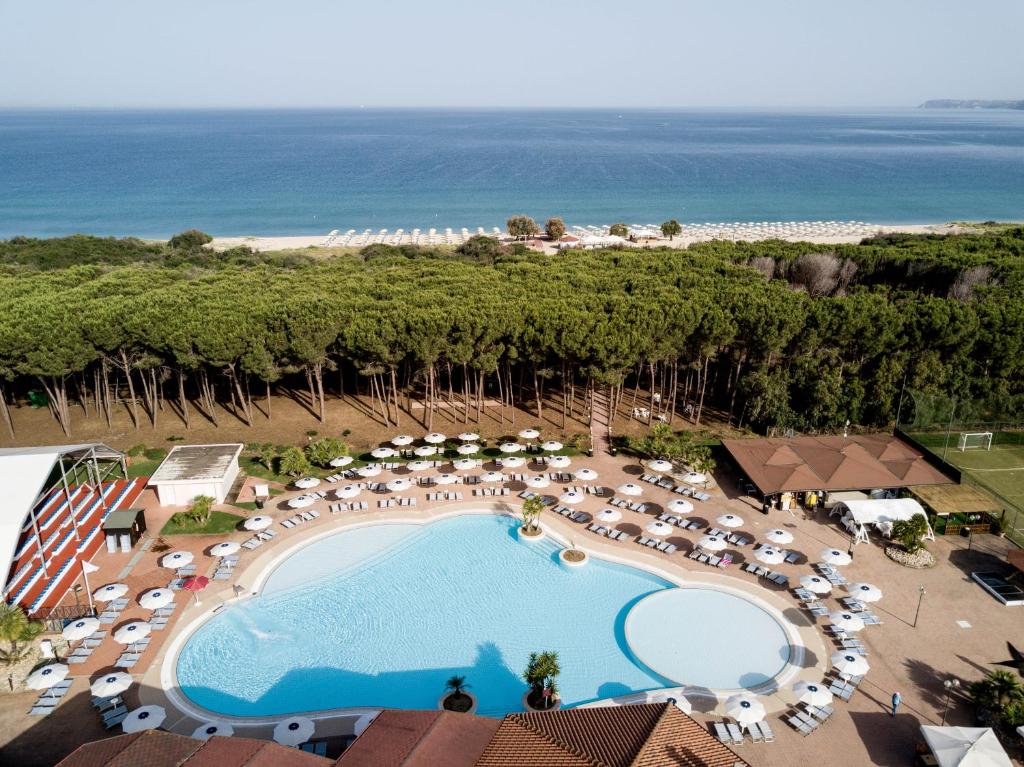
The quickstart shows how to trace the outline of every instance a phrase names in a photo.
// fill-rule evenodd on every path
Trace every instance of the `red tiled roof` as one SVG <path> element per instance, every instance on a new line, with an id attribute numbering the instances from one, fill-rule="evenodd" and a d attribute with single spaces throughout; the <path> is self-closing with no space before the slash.
<path id="1" fill-rule="evenodd" d="M 441 711 L 414 711 L 386 710 L 381 712 L 367 729 L 357 738 L 336 763 L 340 767 L 431 767 L 442 764 L 448 767 L 472 767 L 500 725 L 498 720 L 466 714 Z"/>

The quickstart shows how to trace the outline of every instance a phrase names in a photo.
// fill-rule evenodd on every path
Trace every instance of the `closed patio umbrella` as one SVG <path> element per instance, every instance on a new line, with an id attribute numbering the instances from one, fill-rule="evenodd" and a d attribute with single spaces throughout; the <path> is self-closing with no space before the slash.
<path id="1" fill-rule="evenodd" d="M 99 629 L 101 624 L 97 618 L 89 616 L 78 619 L 64 626 L 62 632 L 62 636 L 65 640 L 72 641 L 80 640 L 95 633 Z"/>
<path id="2" fill-rule="evenodd" d="M 231 555 L 237 553 L 241 548 L 239 543 L 231 541 L 225 541 L 212 546 L 210 550 L 210 556 L 222 557 Z"/>
<path id="3" fill-rule="evenodd" d="M 518 443 L 511 442 L 507 442 L 501 444 L 499 448 L 502 453 L 508 454 L 512 454 L 520 452 L 524 447 Z"/>
<path id="4" fill-rule="evenodd" d="M 674 532 L 675 528 L 672 526 L 662 521 L 658 520 L 647 525 L 645 529 L 648 533 L 657 537 L 663 537 Z"/>
<path id="5" fill-rule="evenodd" d="M 800 583 L 802 587 L 816 594 L 826 594 L 830 593 L 832 586 L 826 579 L 813 575 L 805 575 L 800 578 Z"/>
<path id="6" fill-rule="evenodd" d="M 525 481 L 525 484 L 529 487 L 535 489 L 543 489 L 548 487 L 551 483 L 547 477 L 539 475 L 529 476 Z"/>
<path id="7" fill-rule="evenodd" d="M 478 453 L 480 449 L 479 445 L 472 443 L 466 443 L 458 446 L 456 449 L 457 453 L 461 455 L 472 455 Z"/>
<path id="8" fill-rule="evenodd" d="M 415 448 L 414 455 L 423 458 L 433 456 L 437 454 L 437 448 L 432 445 L 426 445 Z"/>
<path id="9" fill-rule="evenodd" d="M 668 512 L 675 514 L 686 514 L 690 513 L 695 509 L 692 503 L 684 499 L 672 499 L 665 505 Z"/>
<path id="10" fill-rule="evenodd" d="M 52 663 L 35 670 L 25 679 L 25 686 L 30 689 L 37 690 L 49 689 L 66 678 L 70 670 L 68 665 L 61 663 Z"/>
<path id="11" fill-rule="evenodd" d="M 719 551 L 724 550 L 727 546 L 727 542 L 725 538 L 720 536 L 704 535 L 697 542 L 698 547 L 706 551 Z"/>
<path id="12" fill-rule="evenodd" d="M 526 440 L 534 440 L 539 438 L 540 434 L 538 430 L 531 428 L 521 430 L 518 434 L 518 438 Z"/>
<path id="13" fill-rule="evenodd" d="M 668 461 L 658 459 L 660 460 L 654 460 L 647 462 L 646 467 L 650 470 L 657 473 L 665 473 L 673 471 L 673 465 Z"/>
<path id="14" fill-rule="evenodd" d="M 225 737 L 229 737 L 234 734 L 234 730 L 232 726 L 226 722 L 212 721 L 201 725 L 194 730 L 191 736 L 193 739 L 206 740 L 214 736 Z"/>
<path id="15" fill-rule="evenodd" d="M 844 650 L 833 653 L 831 657 L 831 664 L 839 672 L 853 676 L 863 676 L 869 671 L 870 667 L 865 658 L 860 654 Z"/>
<path id="16" fill-rule="evenodd" d="M 765 535 L 765 538 L 770 542 L 781 545 L 785 545 L 793 542 L 794 536 L 788 531 L 776 528 L 768 531 Z"/>
<path id="17" fill-rule="evenodd" d="M 550 458 L 547 462 L 548 467 L 556 469 L 563 469 L 568 468 L 571 464 L 571 460 L 568 456 L 558 455 Z"/>
<path id="18" fill-rule="evenodd" d="M 819 554 L 823 563 L 834 566 L 843 566 L 848 565 L 852 562 L 852 558 L 848 553 L 838 549 L 826 548 Z"/>
<path id="19" fill-rule="evenodd" d="M 161 567 L 176 569 L 187 565 L 193 562 L 194 556 L 191 552 L 185 551 L 176 551 L 164 556 L 161 560 Z"/>
<path id="20" fill-rule="evenodd" d="M 376 459 L 386 459 L 394 457 L 398 454 L 396 452 L 393 448 L 387 447 L 378 447 L 371 451 L 371 456 Z"/>
<path id="21" fill-rule="evenodd" d="M 424 436 L 424 441 L 432 445 L 436 445 L 444 443 L 447 437 L 443 434 L 438 432 L 433 432 L 428 434 Z"/>
<path id="22" fill-rule="evenodd" d="M 799 702 L 812 706 L 819 707 L 827 706 L 831 704 L 833 699 L 833 695 L 826 684 L 809 682 L 804 680 L 800 680 L 793 684 L 792 690 L 798 697 Z"/>
<path id="23" fill-rule="evenodd" d="M 597 480 L 599 476 L 596 471 L 588 467 L 584 467 L 574 472 L 574 480 L 588 482 Z"/>
<path id="24" fill-rule="evenodd" d="M 386 485 L 387 490 L 394 492 L 402 492 L 408 490 L 413 487 L 413 483 L 410 479 L 403 477 L 393 479 L 387 482 Z"/>
<path id="25" fill-rule="evenodd" d="M 295 487 L 302 489 L 311 489 L 316 487 L 320 484 L 320 480 L 315 477 L 304 477 L 294 482 Z"/>
<path id="26" fill-rule="evenodd" d="M 574 491 L 568 491 L 559 496 L 560 503 L 574 505 L 580 503 L 585 500 L 585 495 Z"/>
<path id="27" fill-rule="evenodd" d="M 869 583 L 854 583 L 846 586 L 847 591 L 854 597 L 862 602 L 871 603 L 878 601 L 882 598 L 883 594 L 879 588 Z"/>
<path id="28" fill-rule="evenodd" d="M 762 563 L 770 565 L 778 565 L 785 561 L 785 553 L 779 549 L 772 547 L 762 547 L 754 552 L 755 558 Z"/>
<path id="29" fill-rule="evenodd" d="M 410 444 L 414 441 L 413 437 L 409 435 L 397 435 L 391 439 L 391 444 L 399 447 L 406 446 Z"/>
<path id="30" fill-rule="evenodd" d="M 493 471 L 488 471 L 480 474 L 480 481 L 486 483 L 497 483 L 505 481 L 505 475 L 499 472 Z"/>
<path id="31" fill-rule="evenodd" d="M 726 700 L 725 709 L 726 716 L 730 717 L 743 727 L 763 720 L 766 712 L 762 703 L 756 697 L 741 693 L 731 696 Z"/>
<path id="32" fill-rule="evenodd" d="M 121 583 L 108 584 L 96 590 L 93 594 L 94 599 L 101 602 L 107 602 L 124 596 L 128 591 L 128 585 Z"/>
<path id="33" fill-rule="evenodd" d="M 500 459 L 501 467 L 511 469 L 524 467 L 527 463 L 526 459 L 520 456 L 511 456 Z"/>
<path id="34" fill-rule="evenodd" d="M 643 488 L 634 483 L 625 483 L 616 488 L 617 492 L 623 495 L 635 497 L 643 494 Z"/>
<path id="35" fill-rule="evenodd" d="M 315 724 L 310 718 L 295 716 L 284 720 L 276 725 L 273 732 L 273 739 L 280 744 L 288 746 L 296 746 L 309 740 L 315 729 Z"/>
<path id="36" fill-rule="evenodd" d="M 149 610 L 155 610 L 164 607 L 172 602 L 174 598 L 173 592 L 169 589 L 152 589 L 142 594 L 139 599 L 139 602 L 142 607 Z"/>
<path id="37" fill-rule="evenodd" d="M 97 678 L 91 683 L 90 688 L 92 695 L 101 698 L 107 698 L 120 694 L 129 688 L 133 681 L 132 676 L 125 672 L 118 671 L 107 673 Z"/>
<path id="38" fill-rule="evenodd" d="M 122 626 L 112 633 L 112 637 L 115 641 L 121 644 L 130 644 L 146 637 L 151 632 L 151 628 L 150 624 L 142 621 L 133 621 Z"/>
<path id="39" fill-rule="evenodd" d="M 553 440 L 549 440 L 541 443 L 541 448 L 546 452 L 556 452 L 563 449 L 563 444 L 557 441 Z"/>
<path id="40" fill-rule="evenodd" d="M 744 524 L 744 520 L 739 516 L 731 514 L 720 515 L 716 520 L 716 522 L 723 527 L 732 528 L 736 528 L 740 527 Z"/>
<path id="41" fill-rule="evenodd" d="M 610 508 L 604 508 L 596 514 L 596 519 L 601 522 L 610 523 L 614 523 L 619 521 L 623 518 L 621 512 L 616 509 Z"/>
<path id="42" fill-rule="evenodd" d="M 340 468 L 348 465 L 352 463 L 354 459 L 350 456 L 340 456 L 335 458 L 330 461 L 330 466 L 336 468 Z"/>
<path id="43" fill-rule="evenodd" d="M 132 710 L 121 722 L 123 733 L 131 733 L 160 728 L 166 717 L 166 712 L 164 708 L 156 705 L 147 705 Z"/>
<path id="44" fill-rule="evenodd" d="M 844 631 L 853 633 L 861 631 L 865 626 L 863 619 L 854 613 L 842 611 L 836 611 L 829 614 L 829 618 L 836 627 Z"/>
<path id="45" fill-rule="evenodd" d="M 377 477 L 382 472 L 382 468 L 376 464 L 369 464 L 356 470 L 356 472 L 360 477 L 367 478 Z"/>
<path id="46" fill-rule="evenodd" d="M 251 531 L 257 531 L 265 529 L 273 523 L 273 519 L 268 516 L 258 515 L 247 519 L 243 525 L 244 528 Z"/>
<path id="47" fill-rule="evenodd" d="M 480 435 L 475 432 L 463 432 L 458 435 L 458 440 L 465 442 L 475 442 L 480 439 Z"/>
<path id="48" fill-rule="evenodd" d="M 469 470 L 477 468 L 477 462 L 472 459 L 458 459 L 452 462 L 453 467 L 457 470 Z"/>

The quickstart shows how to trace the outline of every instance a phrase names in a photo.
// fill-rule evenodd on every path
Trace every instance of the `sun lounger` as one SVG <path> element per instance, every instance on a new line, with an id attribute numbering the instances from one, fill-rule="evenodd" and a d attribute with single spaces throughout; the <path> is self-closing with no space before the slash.
<path id="1" fill-rule="evenodd" d="M 731 555 L 723 555 L 720 561 L 716 566 L 720 568 L 725 568 L 731 565 L 733 562 Z"/>
<path id="2" fill-rule="evenodd" d="M 788 724 L 805 736 L 809 735 L 814 731 L 814 727 L 810 726 L 800 719 L 794 716 L 791 716 L 786 718 Z"/>
<path id="3" fill-rule="evenodd" d="M 733 744 L 738 745 L 742 745 L 744 742 L 744 738 L 741 730 L 738 724 L 732 723 L 727 723 L 726 726 Z"/>
<path id="4" fill-rule="evenodd" d="M 67 664 L 77 664 L 84 663 L 91 655 L 94 649 L 92 648 L 79 647 L 68 656 L 66 660 Z"/>
<path id="5" fill-rule="evenodd" d="M 128 713 L 127 708 L 119 709 L 117 714 L 109 719 L 104 719 L 103 722 L 105 729 L 110 730 L 117 726 L 119 726 L 126 717 Z"/>
<path id="6" fill-rule="evenodd" d="M 746 730 L 753 743 L 758 743 L 763 741 L 763 736 L 760 730 L 757 726 L 758 722 L 754 722 L 747 725 Z"/>
<path id="7" fill-rule="evenodd" d="M 809 611 L 814 617 L 822 617 L 828 614 L 829 611 L 826 605 L 819 601 L 807 602 L 803 603 L 803 607 Z"/>
<path id="8" fill-rule="evenodd" d="M 774 742 L 774 734 L 770 726 L 767 722 L 762 720 L 761 722 L 755 722 L 753 726 L 759 730 L 765 743 L 769 743 Z"/>
<path id="9" fill-rule="evenodd" d="M 771 573 L 766 576 L 768 580 L 769 580 L 778 585 L 784 587 L 788 587 L 789 581 L 788 576 L 778 573 Z"/>
<path id="10" fill-rule="evenodd" d="M 838 681 L 832 683 L 829 688 L 832 693 L 846 702 L 850 700 L 855 689 L 854 686 Z"/>
<path id="11" fill-rule="evenodd" d="M 107 711 L 122 704 L 122 699 L 120 695 L 114 695 L 116 696 L 100 697 L 93 696 L 91 699 L 91 704 L 101 712 Z"/>
<path id="12" fill-rule="evenodd" d="M 718 722 L 714 722 L 713 725 L 716 738 L 721 742 L 728 745 L 731 741 L 731 737 L 728 732 L 724 723 Z"/>
<path id="13" fill-rule="evenodd" d="M 41 705 L 37 704 L 30 709 L 29 714 L 31 716 L 45 716 L 50 714 L 55 709 L 56 704 L 55 702 L 51 705 Z"/>
<path id="14" fill-rule="evenodd" d="M 806 714 L 819 722 L 823 723 L 829 719 L 834 712 L 834 709 L 830 706 L 821 707 L 806 705 L 804 711 Z"/>
<path id="15" fill-rule="evenodd" d="M 786 551 L 784 562 L 791 564 L 795 564 L 799 560 L 799 556 L 796 552 Z"/>
<path id="16" fill-rule="evenodd" d="M 669 554 L 673 553 L 677 550 L 677 546 L 675 544 L 671 544 L 667 542 L 662 542 L 657 545 L 656 548 L 661 551 Z"/>

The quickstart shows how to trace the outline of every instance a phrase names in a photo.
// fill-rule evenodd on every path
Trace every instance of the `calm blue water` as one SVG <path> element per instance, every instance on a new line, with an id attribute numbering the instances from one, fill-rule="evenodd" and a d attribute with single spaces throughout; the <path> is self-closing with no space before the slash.
<path id="1" fill-rule="evenodd" d="M 665 581 L 633 568 L 597 562 L 573 571 L 558 565 L 554 544 L 522 544 L 515 539 L 513 519 L 488 515 L 458 517 L 425 526 L 377 526 L 340 533 L 301 550 L 275 571 L 261 596 L 223 611 L 190 638 L 177 662 L 178 685 L 191 700 L 211 710 L 232 715 L 273 715 L 337 707 L 366 706 L 433 709 L 452 674 L 465 675 L 480 703 L 480 713 L 497 715 L 519 710 L 526 687 L 519 677 L 531 651 L 557 650 L 561 665 L 560 689 L 565 702 L 573 704 L 634 691 L 675 685 L 640 666 L 630 655 L 624 640 L 625 616 L 641 597 L 670 587 Z M 710 674 L 699 644 L 692 644 L 694 684 Z M 726 626 L 734 616 L 706 604 L 702 619 L 711 625 Z M 682 635 L 694 615 L 664 616 Z M 730 660 L 727 674 L 738 674 L 747 662 L 741 651 Z"/>
<path id="2" fill-rule="evenodd" d="M 657 223 L 671 216 L 684 221 L 861 220 L 879 223 L 937 222 L 958 219 L 1024 219 L 1024 112 L 913 110 L 879 112 L 773 113 L 737 111 L 435 111 L 413 110 L 118 112 L 0 112 L 0 236 L 81 233 L 162 237 L 193 226 L 218 234 L 319 234 L 334 229 L 501 226 L 509 214 L 563 215 L 570 224 Z"/>

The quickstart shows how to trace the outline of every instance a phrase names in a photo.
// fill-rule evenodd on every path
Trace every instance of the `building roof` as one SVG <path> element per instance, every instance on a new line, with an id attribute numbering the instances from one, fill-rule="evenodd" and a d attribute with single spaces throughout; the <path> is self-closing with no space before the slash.
<path id="1" fill-rule="evenodd" d="M 508 714 L 477 763 L 478 767 L 748 767 L 746 762 L 673 704 L 661 703 L 572 709 L 553 712 Z"/>
<path id="2" fill-rule="evenodd" d="M 58 763 L 57 767 L 329 767 L 331 760 L 271 742 L 238 737 L 212 737 L 207 742 L 159 730 L 150 730 L 145 732 L 122 735 L 84 744 Z"/>
<path id="3" fill-rule="evenodd" d="M 177 446 L 170 452 L 150 478 L 149 485 L 184 483 L 200 481 L 213 481 L 225 478 L 244 447 L 241 443 Z"/>
<path id="4" fill-rule="evenodd" d="M 779 493 L 818 490 L 852 490 L 902 487 L 951 483 L 951 479 L 929 464 L 920 452 L 896 437 L 887 433 L 849 436 L 802 436 L 789 438 L 735 439 L 722 440 L 722 444 L 743 471 L 762 493 L 770 495 Z"/>
<path id="5" fill-rule="evenodd" d="M 992 496 L 973 486 L 967 485 L 950 484 L 918 487 L 911 488 L 912 494 L 938 514 L 945 515 L 956 513 L 997 513 L 1001 510 L 1001 506 Z"/>
<path id="6" fill-rule="evenodd" d="M 102 526 L 102 530 L 126 530 L 131 528 L 139 515 L 144 513 L 144 509 L 127 509 L 129 510 L 116 511 L 109 513 Z"/>
<path id="7" fill-rule="evenodd" d="M 451 767 L 473 767 L 500 725 L 500 720 L 444 711 L 419 711 L 383 710 L 343 754 L 336 764 L 341 767 L 430 767 L 441 764 Z"/>

